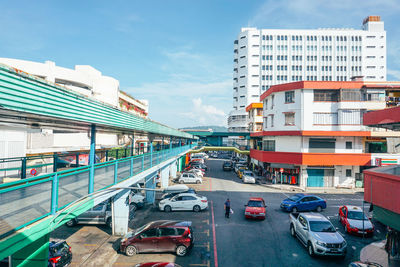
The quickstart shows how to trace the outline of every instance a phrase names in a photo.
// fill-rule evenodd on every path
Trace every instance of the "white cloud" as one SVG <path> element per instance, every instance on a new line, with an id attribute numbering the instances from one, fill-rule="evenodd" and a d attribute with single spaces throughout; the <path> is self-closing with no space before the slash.
<path id="1" fill-rule="evenodd" d="M 162 50 L 161 53 L 165 58 L 159 70 L 165 78 L 155 78 L 154 82 L 141 84 L 142 85 L 129 88 L 126 91 L 138 98 L 149 100 L 149 113 L 151 118 L 174 127 L 187 127 L 201 125 L 226 125 L 226 114 L 231 108 L 232 91 L 231 66 L 227 64 L 217 56 L 207 55 L 194 51 L 190 45 L 186 45 L 171 51 Z"/>
<path id="2" fill-rule="evenodd" d="M 201 97 L 192 99 L 193 107 L 189 112 L 185 112 L 180 115 L 187 117 L 193 120 L 194 124 L 192 125 L 211 125 L 226 126 L 226 113 L 222 110 L 212 105 L 203 104 Z"/>

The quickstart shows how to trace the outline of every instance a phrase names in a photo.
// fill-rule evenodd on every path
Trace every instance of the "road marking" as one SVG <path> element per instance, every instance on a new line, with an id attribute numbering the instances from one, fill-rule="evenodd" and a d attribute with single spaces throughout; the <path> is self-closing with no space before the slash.
<path id="1" fill-rule="evenodd" d="M 380 230 L 377 229 L 376 231 L 379 233 L 380 233 Z"/>
<path id="2" fill-rule="evenodd" d="M 189 266 L 210 266 L 209 261 L 207 261 L 207 264 L 189 264 Z"/>
<path id="3" fill-rule="evenodd" d="M 84 244 L 84 246 L 99 246 L 96 244 Z"/>
<path id="4" fill-rule="evenodd" d="M 207 223 L 209 226 L 210 222 L 209 219 L 201 221 L 204 223 Z"/>
<path id="5" fill-rule="evenodd" d="M 205 244 L 195 244 L 194 247 L 206 247 L 208 252 L 210 251 L 210 247 L 209 243 Z"/>
<path id="6" fill-rule="evenodd" d="M 293 258 L 294 257 L 298 257 L 298 254 L 294 253 L 292 253 Z"/>
<path id="7" fill-rule="evenodd" d="M 207 234 L 208 237 L 209 235 L 209 230 L 206 230 L 202 232 L 198 232 L 196 233 L 203 234 Z"/>
<path id="8" fill-rule="evenodd" d="M 286 198 L 289 198 L 290 196 L 283 192 L 281 192 L 282 194 L 286 196 Z"/>
<path id="9" fill-rule="evenodd" d="M 119 262 L 115 262 L 115 263 L 112 264 L 115 265 L 119 265 L 132 266 L 132 263 Z"/>
<path id="10" fill-rule="evenodd" d="M 211 204 L 212 221 L 213 236 L 214 258 L 214 267 L 218 267 L 217 249 L 216 237 L 215 226 L 214 216 L 213 205 L 213 201 L 211 201 L 212 206 Z"/>
<path id="11" fill-rule="evenodd" d="M 353 248 L 351 249 L 356 250 L 356 247 L 354 246 L 351 247 Z"/>

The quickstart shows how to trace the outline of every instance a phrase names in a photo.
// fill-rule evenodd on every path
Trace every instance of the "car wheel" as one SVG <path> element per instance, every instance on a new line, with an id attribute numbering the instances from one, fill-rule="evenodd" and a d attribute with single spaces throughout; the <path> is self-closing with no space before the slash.
<path id="1" fill-rule="evenodd" d="M 201 182 L 202 181 L 198 180 L 197 179 L 196 184 L 200 184 Z"/>
<path id="2" fill-rule="evenodd" d="M 130 245 L 126 247 L 125 253 L 126 255 L 131 257 L 132 256 L 136 255 L 138 253 L 137 248 L 131 245 Z"/>
<path id="3" fill-rule="evenodd" d="M 293 213 L 297 213 L 298 211 L 299 210 L 295 207 L 293 207 L 292 210 Z"/>
<path id="4" fill-rule="evenodd" d="M 182 184 L 185 182 L 183 180 L 179 180 L 179 183 Z"/>
<path id="5" fill-rule="evenodd" d="M 200 206 L 196 205 L 193 207 L 193 211 L 195 212 L 199 212 L 201 210 Z"/>
<path id="6" fill-rule="evenodd" d="M 317 212 L 321 212 L 322 211 L 322 207 L 321 206 L 317 206 L 316 210 Z"/>
<path id="7" fill-rule="evenodd" d="M 167 212 L 171 212 L 172 209 L 171 206 L 168 205 L 164 207 L 164 211 Z"/>
<path id="8" fill-rule="evenodd" d="M 185 256 L 187 252 L 187 248 L 183 245 L 179 245 L 176 249 L 176 252 L 177 256 Z"/>
<path id="9" fill-rule="evenodd" d="M 72 219 L 68 221 L 67 220 L 66 225 L 69 227 L 71 227 L 76 225 L 76 220 L 74 219 Z"/>
<path id="10" fill-rule="evenodd" d="M 311 243 L 308 243 L 307 250 L 308 248 L 308 253 L 312 258 L 314 255 L 314 251 L 312 246 Z"/>
<path id="11" fill-rule="evenodd" d="M 131 206 L 131 210 L 135 212 L 138 208 L 136 204 L 135 203 L 131 203 L 130 208 Z"/>
<path id="12" fill-rule="evenodd" d="M 290 232 L 293 237 L 297 236 L 296 235 L 296 232 L 292 223 L 290 226 Z"/>
<path id="13" fill-rule="evenodd" d="M 108 227 L 112 229 L 112 221 L 111 217 L 107 219 L 106 224 Z"/>

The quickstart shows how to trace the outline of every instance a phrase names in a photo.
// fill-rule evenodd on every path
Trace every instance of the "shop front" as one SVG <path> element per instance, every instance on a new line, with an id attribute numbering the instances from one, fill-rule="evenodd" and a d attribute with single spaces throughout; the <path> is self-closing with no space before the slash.
<path id="1" fill-rule="evenodd" d="M 282 184 L 299 185 L 299 182 L 300 166 L 296 166 L 291 164 L 284 164 L 272 163 L 266 168 L 267 172 L 267 180 L 269 176 L 269 181 L 273 182 L 271 183 Z"/>
<path id="2" fill-rule="evenodd" d="M 307 182 L 307 187 L 334 187 L 334 168 L 333 166 L 331 167 L 308 167 L 307 170 L 307 177 L 308 175 Z"/>

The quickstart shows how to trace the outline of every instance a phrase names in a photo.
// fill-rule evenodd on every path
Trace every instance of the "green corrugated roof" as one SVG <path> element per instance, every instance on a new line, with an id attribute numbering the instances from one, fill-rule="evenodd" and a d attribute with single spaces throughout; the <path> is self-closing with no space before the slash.
<path id="1" fill-rule="evenodd" d="M 183 132 L 148 119 L 141 118 L 130 113 L 122 111 L 112 106 L 79 94 L 57 85 L 49 83 L 39 78 L 16 70 L 8 67 L 4 65 L 0 65 L 0 107 L 9 110 L 37 115 L 52 118 L 74 122 L 79 122 L 89 124 L 95 124 L 107 128 L 116 128 L 134 131 L 140 131 L 163 135 L 186 138 L 194 138 L 191 134 Z"/>

